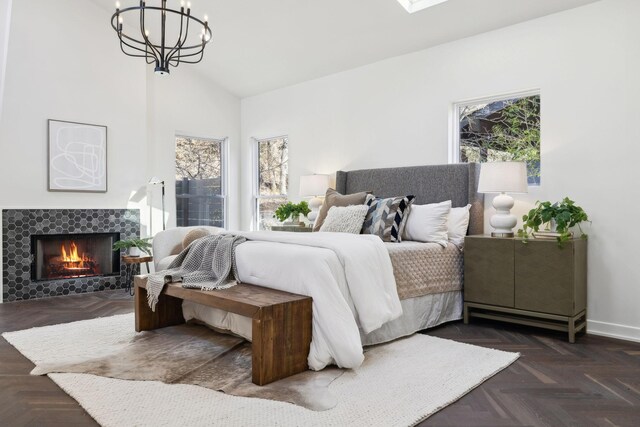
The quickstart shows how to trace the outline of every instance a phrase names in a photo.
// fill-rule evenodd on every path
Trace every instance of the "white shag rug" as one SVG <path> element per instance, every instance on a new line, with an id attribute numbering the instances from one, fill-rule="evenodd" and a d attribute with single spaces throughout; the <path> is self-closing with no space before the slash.
<path id="1" fill-rule="evenodd" d="M 101 425 L 117 427 L 131 426 L 410 426 L 419 422 L 458 399 L 515 361 L 520 355 L 418 334 L 379 347 L 367 354 L 365 362 L 359 369 L 346 372 L 328 386 L 340 402 L 335 408 L 320 413 L 291 404 L 268 400 L 233 396 L 192 385 L 169 385 L 159 382 L 118 380 L 83 374 L 49 374 L 50 378 L 72 397 Z M 6 333 L 2 336 L 37 365 L 74 360 L 82 361 L 117 351 L 135 336 L 133 314 L 122 315 Z"/>

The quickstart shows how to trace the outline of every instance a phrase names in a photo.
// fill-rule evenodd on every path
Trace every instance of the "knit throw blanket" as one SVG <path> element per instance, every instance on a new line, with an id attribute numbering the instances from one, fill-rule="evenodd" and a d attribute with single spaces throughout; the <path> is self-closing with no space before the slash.
<path id="1" fill-rule="evenodd" d="M 181 282 L 184 288 L 200 289 L 204 291 L 229 288 L 239 283 L 235 258 L 236 247 L 240 244 L 246 242 L 246 238 L 229 234 L 222 235 L 218 234 L 204 237 L 196 240 L 183 250 L 169 266 L 167 270 L 148 275 L 147 288 L 148 302 L 151 309 L 155 312 L 155 308 L 158 302 L 158 298 L 166 284 Z"/>

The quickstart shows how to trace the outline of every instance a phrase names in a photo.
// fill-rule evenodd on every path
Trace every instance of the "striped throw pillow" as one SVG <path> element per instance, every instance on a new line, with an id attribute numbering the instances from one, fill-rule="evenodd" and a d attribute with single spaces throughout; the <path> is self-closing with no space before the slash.
<path id="1" fill-rule="evenodd" d="M 362 233 L 377 235 L 385 242 L 401 242 L 404 228 L 406 223 L 406 219 L 409 213 L 409 209 L 416 196 L 410 195 L 401 197 L 387 198 L 379 198 L 369 194 L 364 202 L 369 208 L 363 226 Z"/>

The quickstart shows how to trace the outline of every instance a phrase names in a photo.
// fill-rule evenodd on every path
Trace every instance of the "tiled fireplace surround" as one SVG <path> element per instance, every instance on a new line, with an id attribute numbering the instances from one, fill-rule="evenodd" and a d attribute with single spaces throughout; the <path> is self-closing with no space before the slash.
<path id="1" fill-rule="evenodd" d="M 3 301 L 7 302 L 113 289 L 123 288 L 125 273 L 125 265 L 121 263 L 119 276 L 103 276 L 31 282 L 31 234 L 120 233 L 120 239 L 136 238 L 140 236 L 140 210 L 122 209 L 3 209 L 2 214 L 2 231 Z"/>

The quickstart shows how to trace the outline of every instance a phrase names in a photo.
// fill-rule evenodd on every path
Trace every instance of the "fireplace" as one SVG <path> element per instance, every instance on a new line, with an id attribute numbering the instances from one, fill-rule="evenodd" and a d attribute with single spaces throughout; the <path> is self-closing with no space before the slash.
<path id="1" fill-rule="evenodd" d="M 84 234 L 31 234 L 31 281 L 43 281 L 102 276 L 120 276 L 120 264 L 119 251 L 113 252 L 112 245 L 121 238 L 119 233 L 88 233 Z"/>

